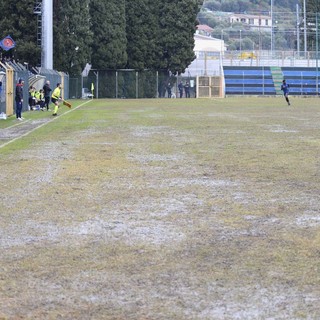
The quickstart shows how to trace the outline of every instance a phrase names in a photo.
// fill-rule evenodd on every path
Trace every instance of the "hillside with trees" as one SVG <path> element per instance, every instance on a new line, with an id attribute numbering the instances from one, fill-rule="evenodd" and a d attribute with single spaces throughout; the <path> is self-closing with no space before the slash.
<path id="1" fill-rule="evenodd" d="M 203 5 L 204 8 L 207 8 L 212 11 L 219 11 L 239 13 L 258 14 L 267 14 L 270 12 L 270 8 L 271 0 L 206 0 Z M 295 11 L 296 3 L 298 2 L 287 0 L 273 0 L 274 6 L 279 9 L 284 9 L 289 11 Z"/>
<path id="2" fill-rule="evenodd" d="M 241 47 L 245 50 L 255 50 L 259 49 L 266 50 L 271 50 L 271 33 L 258 30 L 252 30 L 247 25 L 240 23 L 229 23 L 227 19 L 223 19 L 223 15 L 227 13 L 232 13 L 256 15 L 271 15 L 271 0 L 206 0 L 203 5 L 201 11 L 198 16 L 199 22 L 207 25 L 214 29 L 212 36 L 216 38 L 222 38 L 226 43 L 229 50 L 240 50 L 240 32 L 241 34 Z M 273 8 L 272 12 L 273 18 L 273 22 L 274 50 L 297 50 L 297 34 L 300 33 L 301 40 L 300 47 L 304 44 L 302 35 L 303 29 L 303 0 L 298 2 L 287 0 L 273 0 Z M 320 11 L 320 5 L 317 0 L 307 0 L 306 16 L 308 39 L 308 50 L 315 50 L 315 13 Z M 298 13 L 297 11 L 297 3 L 299 3 Z M 297 12 L 299 17 L 297 20 Z"/>

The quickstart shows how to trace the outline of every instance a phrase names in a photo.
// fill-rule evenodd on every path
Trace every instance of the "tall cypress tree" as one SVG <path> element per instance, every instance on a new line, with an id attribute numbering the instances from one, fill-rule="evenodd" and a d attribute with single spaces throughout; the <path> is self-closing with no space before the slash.
<path id="1" fill-rule="evenodd" d="M 174 74 L 178 74 L 183 73 L 188 66 L 195 58 L 194 51 L 194 34 L 196 30 L 197 20 L 197 15 L 203 2 L 202 0 L 178 0 L 174 1 L 168 0 L 162 0 L 160 5 L 158 14 L 159 18 L 159 29 L 158 36 L 159 42 L 158 59 L 158 68 L 167 70 Z"/>
<path id="2" fill-rule="evenodd" d="M 178 0 L 174 1 L 170 0 L 153 1 L 149 0 L 126 1 L 126 12 L 128 48 L 128 61 L 127 68 L 144 69 L 161 69 L 174 74 L 182 73 L 193 60 L 195 58 L 193 49 L 194 47 L 194 34 L 196 30 L 196 17 L 204 0 Z"/>
<path id="3" fill-rule="evenodd" d="M 17 2 L 7 1 L 0 1 L 0 11 L 1 15 L 0 22 L 0 40 L 9 35 L 16 41 L 16 47 L 6 52 L 1 49 L 1 55 L 4 57 L 9 57 L 21 62 L 26 62 L 30 65 L 37 66 L 41 60 L 41 48 L 37 46 L 37 16 L 33 13 L 35 1 L 21 1 Z"/>
<path id="4" fill-rule="evenodd" d="M 54 68 L 56 69 L 65 71 L 71 74 L 80 74 L 86 64 L 91 58 L 91 49 L 92 35 L 90 29 L 89 0 L 66 0 L 62 1 L 56 0 L 54 3 L 55 7 L 54 8 L 55 15 L 54 16 Z"/>
<path id="5" fill-rule="evenodd" d="M 158 47 L 158 36 L 157 38 L 158 29 L 157 8 L 158 2 L 153 0 L 138 0 L 134 1 L 126 1 L 126 31 L 128 42 L 127 48 L 128 58 L 127 68 L 131 68 L 140 70 L 145 69 L 153 69 L 156 65 L 156 59 Z"/>
<path id="6" fill-rule="evenodd" d="M 127 60 L 126 46 L 127 48 L 125 13 L 125 0 L 91 0 L 90 7 L 91 23 L 91 30 L 93 34 L 92 49 L 92 60 L 91 60 L 93 68 L 100 69 L 108 69 L 125 68 Z"/>

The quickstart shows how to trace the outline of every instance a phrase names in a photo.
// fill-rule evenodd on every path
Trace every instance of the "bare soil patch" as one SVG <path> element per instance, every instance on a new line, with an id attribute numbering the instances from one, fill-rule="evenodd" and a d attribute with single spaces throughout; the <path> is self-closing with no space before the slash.
<path id="1" fill-rule="evenodd" d="M 269 100 L 259 99 L 259 106 L 244 105 L 240 111 L 237 102 L 191 102 L 170 101 L 162 104 L 146 101 L 96 102 L 94 111 L 87 105 L 44 126 L 10 145 L 13 150 L 0 149 L 1 204 L 0 209 L 0 319 L 177 319 L 320 319 L 320 270 L 319 168 L 320 142 L 319 124 L 320 112 L 316 104 L 296 108 L 273 106 Z M 0 132 L 3 141 L 23 135 L 47 119 L 27 122 Z"/>

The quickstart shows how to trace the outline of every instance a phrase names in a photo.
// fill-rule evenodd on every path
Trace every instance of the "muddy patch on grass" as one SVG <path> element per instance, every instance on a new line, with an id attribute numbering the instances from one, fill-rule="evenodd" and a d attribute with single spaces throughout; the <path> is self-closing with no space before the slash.
<path id="1" fill-rule="evenodd" d="M 150 319 L 154 320 L 229 319 L 319 319 L 319 256 L 318 179 L 314 167 L 319 151 L 316 143 L 310 144 L 306 160 L 301 162 L 301 141 L 304 136 L 319 135 L 308 130 L 317 125 L 308 111 L 301 117 L 310 121 L 296 123 L 298 115 L 289 119 L 286 112 L 270 116 L 270 110 L 251 116 L 251 108 L 239 116 L 239 108 L 215 111 L 210 103 L 207 109 L 195 108 L 188 114 L 183 110 L 153 108 L 154 114 L 142 106 L 127 112 L 122 111 L 105 121 L 76 120 L 54 137 L 42 137 L 31 143 L 29 148 L 0 157 L 2 188 L 1 192 L 0 249 L 0 318 L 65 319 Z M 292 134 L 290 147 L 296 151 L 287 156 L 283 151 L 287 132 Z M 278 168 L 271 164 L 280 154 Z M 254 126 L 252 119 L 260 123 Z"/>
<path id="2" fill-rule="evenodd" d="M 18 122 L 9 127 L 0 130 L 0 140 L 4 139 L 4 140 L 17 138 L 25 134 L 50 121 L 52 119 L 46 118 L 42 118 L 44 119 L 34 120 L 23 120 L 22 122 Z"/>
<path id="3" fill-rule="evenodd" d="M 271 132 L 276 133 L 296 133 L 299 131 L 291 129 L 285 127 L 281 125 L 271 125 L 269 126 L 265 126 L 266 129 Z"/>
<path id="4" fill-rule="evenodd" d="M 319 215 L 315 216 L 311 215 L 303 215 L 303 216 L 296 218 L 296 222 L 298 226 L 305 227 L 319 227 L 320 225 L 320 217 Z"/>
<path id="5" fill-rule="evenodd" d="M 155 135 L 164 134 L 168 134 L 172 129 L 172 128 L 164 126 L 152 126 L 146 127 L 139 126 L 131 128 L 131 135 L 134 137 L 149 137 Z"/>

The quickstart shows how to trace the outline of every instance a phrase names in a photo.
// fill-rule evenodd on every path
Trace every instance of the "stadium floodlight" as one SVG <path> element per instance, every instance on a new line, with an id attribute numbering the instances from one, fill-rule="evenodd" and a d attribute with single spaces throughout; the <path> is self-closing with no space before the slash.
<path id="1" fill-rule="evenodd" d="M 42 26 L 43 30 L 42 35 L 42 47 L 41 66 L 46 69 L 53 69 L 53 0 L 43 0 L 42 3 Z"/>
<path id="2" fill-rule="evenodd" d="M 273 18 L 273 0 L 271 0 L 271 9 L 270 7 L 271 11 L 271 55 L 273 55 L 274 47 L 274 33 Z"/>
<path id="3" fill-rule="evenodd" d="M 304 21 L 304 49 L 305 59 L 307 55 L 307 30 L 306 13 L 306 0 L 303 1 Z"/>

